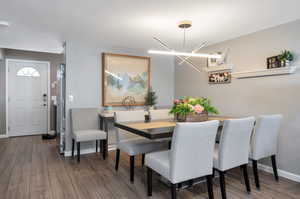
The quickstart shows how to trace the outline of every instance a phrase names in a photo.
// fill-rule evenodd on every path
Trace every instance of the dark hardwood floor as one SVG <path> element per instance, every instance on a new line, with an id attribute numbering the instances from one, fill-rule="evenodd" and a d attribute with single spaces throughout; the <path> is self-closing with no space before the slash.
<path id="1" fill-rule="evenodd" d="M 129 157 L 121 153 L 120 165 L 118 173 L 114 169 L 115 155 L 114 151 L 109 152 L 108 159 L 104 160 L 97 154 L 83 155 L 79 164 L 71 158 L 65 158 L 59 155 L 57 150 L 55 141 L 42 141 L 40 136 L 31 136 L 27 137 L 22 137 L 6 139 L 0 139 L 0 199 L 40 199 L 44 198 L 51 199 L 133 199 L 149 198 L 146 195 L 146 169 L 141 167 L 141 162 L 139 157 L 136 162 L 135 184 L 129 183 Z M 229 199 L 242 198 L 273 199 L 300 198 L 300 184 L 281 178 L 279 182 L 274 181 L 271 174 L 260 172 L 261 186 L 261 191 L 256 190 L 251 169 L 249 169 L 250 179 L 252 191 L 250 195 L 245 192 L 242 176 L 239 169 L 227 172 L 226 181 L 227 195 Z M 190 199 L 195 198 L 199 199 L 203 198 L 207 198 L 206 185 L 202 184 L 179 191 L 178 198 Z M 153 189 L 153 199 L 171 198 L 169 188 L 158 180 L 158 176 L 154 174 Z M 214 190 L 215 198 L 221 198 L 218 179 L 214 179 Z"/>

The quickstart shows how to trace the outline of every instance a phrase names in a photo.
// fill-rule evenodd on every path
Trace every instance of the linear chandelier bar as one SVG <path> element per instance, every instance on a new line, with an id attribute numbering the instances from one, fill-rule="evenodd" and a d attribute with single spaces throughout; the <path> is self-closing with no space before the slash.
<path id="1" fill-rule="evenodd" d="M 194 53 L 179 52 L 175 51 L 168 51 L 152 50 L 148 50 L 148 53 L 153 54 L 171 55 L 172 55 L 188 57 L 197 57 L 214 58 L 221 58 L 221 55 L 213 54 Z"/>

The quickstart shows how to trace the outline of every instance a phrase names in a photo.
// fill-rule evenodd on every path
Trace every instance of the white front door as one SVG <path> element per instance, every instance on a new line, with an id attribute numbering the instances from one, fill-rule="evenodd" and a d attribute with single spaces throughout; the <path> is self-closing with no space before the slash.
<path id="1" fill-rule="evenodd" d="M 48 131 L 48 71 L 49 63 L 47 62 L 24 61 L 20 60 L 7 60 L 8 74 L 8 136 L 18 136 L 31 135 L 45 133 Z"/>

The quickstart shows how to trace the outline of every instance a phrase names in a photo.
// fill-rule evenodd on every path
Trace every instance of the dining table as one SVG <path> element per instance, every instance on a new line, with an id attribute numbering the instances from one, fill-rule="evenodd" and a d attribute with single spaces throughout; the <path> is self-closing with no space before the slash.
<path id="1" fill-rule="evenodd" d="M 177 122 L 173 120 L 153 120 L 148 122 L 142 121 L 119 122 L 114 122 L 115 127 L 140 136 L 153 140 L 157 139 L 168 138 L 172 137 L 173 132 Z M 222 128 L 224 120 L 231 119 L 233 119 L 233 117 L 225 116 L 209 116 L 207 121 L 216 120 L 220 121 L 219 126 L 219 128 Z"/>

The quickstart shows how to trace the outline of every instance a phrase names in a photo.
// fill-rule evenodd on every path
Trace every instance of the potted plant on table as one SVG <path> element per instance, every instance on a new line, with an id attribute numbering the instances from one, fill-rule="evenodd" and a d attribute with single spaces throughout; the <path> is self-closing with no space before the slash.
<path id="1" fill-rule="evenodd" d="M 154 107 L 157 103 L 157 97 L 155 91 L 154 92 L 151 86 L 150 89 L 149 89 L 147 94 L 145 98 L 145 105 L 147 110 L 154 109 Z"/>
<path id="2" fill-rule="evenodd" d="M 174 103 L 172 108 L 170 112 L 172 114 L 174 114 L 176 120 L 180 122 L 196 122 L 207 121 L 208 119 L 208 114 L 217 114 L 219 113 L 217 109 L 211 105 L 210 100 L 206 98 L 199 98 L 185 97 L 180 99 L 174 100 Z"/>
<path id="3" fill-rule="evenodd" d="M 294 58 L 291 52 L 286 50 L 284 50 L 278 57 L 278 58 L 280 61 L 280 63 L 281 67 L 288 66 L 289 66 L 291 61 L 293 61 Z"/>

